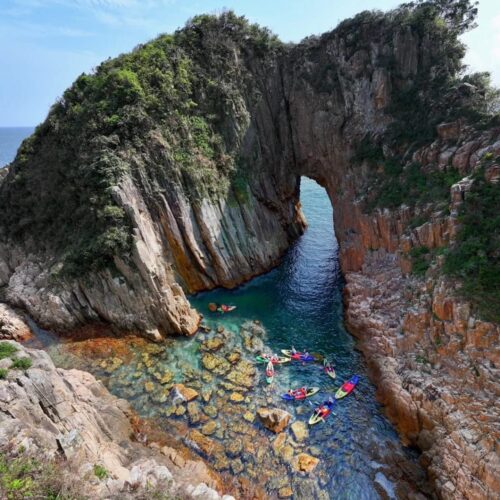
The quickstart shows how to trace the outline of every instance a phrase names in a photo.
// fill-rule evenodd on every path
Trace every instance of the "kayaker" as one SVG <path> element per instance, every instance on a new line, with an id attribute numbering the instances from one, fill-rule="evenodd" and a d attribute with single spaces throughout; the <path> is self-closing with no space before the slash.
<path id="1" fill-rule="evenodd" d="M 230 307 L 224 304 L 222 304 L 221 307 L 222 312 L 228 312 L 229 308 Z"/>
<path id="2" fill-rule="evenodd" d="M 294 345 L 293 347 L 292 345 L 291 352 L 293 355 L 297 354 L 297 352 L 295 348 L 294 349 Z"/>

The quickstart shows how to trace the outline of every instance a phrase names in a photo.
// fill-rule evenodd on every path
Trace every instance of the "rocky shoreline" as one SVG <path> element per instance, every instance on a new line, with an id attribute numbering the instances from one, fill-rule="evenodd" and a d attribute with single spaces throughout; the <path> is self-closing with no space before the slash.
<path id="1" fill-rule="evenodd" d="M 438 254 L 423 278 L 413 275 L 409 251 L 416 246 L 434 250 L 452 244 L 459 228 L 457 213 L 471 186 L 469 174 L 479 168 L 481 158 L 489 153 L 494 157 L 500 153 L 498 135 L 485 134 L 449 148 L 444 137 L 414 154 L 423 162 L 450 162 L 465 178 L 450 188 L 449 215 L 434 214 L 421 226 L 410 228 L 412 214 L 404 207 L 394 211 L 384 210 L 373 216 L 360 216 L 360 236 L 340 256 L 346 280 L 345 292 L 346 324 L 358 341 L 368 363 L 380 400 L 405 441 L 419 447 L 423 452 L 421 462 L 426 468 L 440 498 L 450 499 L 461 498 L 487 499 L 496 497 L 500 490 L 500 461 L 496 452 L 496 427 L 500 421 L 500 413 L 496 401 L 500 393 L 498 366 L 500 359 L 500 326 L 479 319 L 470 304 L 460 298 L 459 284 L 444 276 L 442 271 L 443 259 Z M 460 138 L 460 123 L 443 125 L 440 133 L 446 132 Z M 484 173 L 489 182 L 498 182 L 498 166 L 492 165 Z"/>
<path id="2" fill-rule="evenodd" d="M 127 402 L 111 395 L 104 386 L 89 373 L 74 369 L 68 370 L 56 368 L 48 354 L 40 350 L 27 348 L 14 340 L 6 340 L 4 335 L 2 346 L 9 345 L 13 353 L 0 359 L 0 367 L 7 372 L 0 382 L 0 453 L 11 461 L 37 461 L 54 466 L 58 464 L 62 492 L 68 491 L 86 498 L 146 498 L 156 492 L 180 495 L 184 498 L 220 499 L 229 500 L 234 497 L 226 495 L 221 497 L 217 492 L 223 485 L 220 477 L 186 449 L 176 449 L 163 443 L 167 437 L 157 430 L 148 437 L 145 428 Z M 24 335 L 29 326 L 14 311 L 2 306 L 0 325 L 15 319 L 17 327 L 10 332 L 17 338 Z M 16 369 L 13 359 L 29 359 L 30 366 L 25 369 Z"/>

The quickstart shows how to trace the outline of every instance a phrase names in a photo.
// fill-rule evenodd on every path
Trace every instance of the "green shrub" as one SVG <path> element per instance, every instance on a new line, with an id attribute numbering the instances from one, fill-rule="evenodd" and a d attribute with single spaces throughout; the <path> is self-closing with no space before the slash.
<path id="1" fill-rule="evenodd" d="M 431 255 L 430 251 L 427 247 L 421 246 L 423 247 L 415 247 L 410 250 L 409 254 L 411 258 L 412 264 L 412 271 L 415 275 L 420 276 L 424 276 L 430 265 Z"/>
<path id="2" fill-rule="evenodd" d="M 16 353 L 18 349 L 14 345 L 7 342 L 0 342 L 0 359 L 2 359 L 12 357 L 13 354 Z"/>
<path id="3" fill-rule="evenodd" d="M 424 364 L 430 364 L 430 362 L 426 357 L 421 355 L 417 355 L 415 359 L 417 363 Z"/>
<path id="4" fill-rule="evenodd" d="M 0 452 L 0 498 L 8 500 L 15 500 L 29 498 L 37 498 L 51 500 L 75 500 L 84 498 L 81 492 L 85 490 L 80 480 L 67 472 L 64 465 L 62 466 L 56 461 L 39 460 L 33 457 L 21 454 L 13 455 Z"/>
<path id="5" fill-rule="evenodd" d="M 108 473 L 106 469 L 102 466 L 98 464 L 94 464 L 93 471 L 94 471 L 94 475 L 100 480 L 103 480 L 107 478 L 108 477 Z"/>
<path id="6" fill-rule="evenodd" d="M 8 372 L 8 370 L 3 368 L 0 368 L 0 380 L 5 379 L 6 379 Z"/>
<path id="7" fill-rule="evenodd" d="M 460 174 L 456 169 L 450 168 L 446 171 L 423 169 L 421 165 L 414 162 L 404 166 L 396 158 L 384 161 L 383 173 L 377 173 L 374 179 L 374 185 L 365 209 L 371 212 L 375 207 L 386 208 L 396 208 L 404 204 L 411 206 L 418 206 L 430 203 L 443 203 L 449 200 L 451 186 L 460 179 Z"/>
<path id="8" fill-rule="evenodd" d="M 24 358 L 17 358 L 13 360 L 13 363 L 11 367 L 13 369 L 27 370 L 28 369 L 32 366 L 32 361 L 31 359 L 27 357 L 22 357 Z"/>

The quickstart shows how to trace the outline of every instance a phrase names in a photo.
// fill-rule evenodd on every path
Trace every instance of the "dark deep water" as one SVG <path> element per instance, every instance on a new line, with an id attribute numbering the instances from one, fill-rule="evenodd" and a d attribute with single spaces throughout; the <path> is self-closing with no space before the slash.
<path id="1" fill-rule="evenodd" d="M 337 258 L 337 243 L 334 236 L 331 204 L 324 190 L 311 180 L 302 179 L 301 201 L 309 226 L 306 232 L 292 247 L 279 267 L 235 290 L 216 290 L 191 297 L 192 305 L 205 314 L 205 324 L 214 327 L 223 326 L 228 333 L 220 350 L 206 350 L 207 341 L 221 337 L 214 331 L 187 339 L 170 340 L 162 347 L 134 341 L 126 347 L 133 354 L 123 355 L 122 349 L 113 350 L 114 357 L 88 356 L 88 345 L 84 342 L 62 341 L 47 332 L 39 331 L 37 342 L 45 347 L 59 366 L 87 369 L 101 379 L 113 393 L 128 400 L 142 416 L 158 419 L 161 425 L 183 436 L 192 429 L 200 430 L 207 421 L 216 421 L 216 430 L 209 438 L 223 445 L 225 452 L 205 455 L 216 469 L 249 479 L 263 488 L 270 497 L 275 497 L 281 487 L 292 487 L 295 498 L 367 499 L 404 497 L 408 487 L 423 480 L 422 472 L 416 464 L 417 455 L 403 447 L 375 398 L 375 389 L 368 379 L 363 359 L 343 325 L 341 292 L 342 281 Z M 255 354 L 247 350 L 248 330 L 241 326 L 248 320 L 260 320 L 267 333 L 262 340 L 267 352 L 278 352 L 293 345 L 298 349 L 323 354 L 336 366 L 337 378 L 334 382 L 324 374 L 320 364 L 288 364 L 277 367 L 275 382 L 269 386 L 265 381 L 263 365 L 256 365 L 258 375 L 256 385 L 243 393 L 244 400 L 236 403 L 230 399 L 238 383 L 232 384 L 225 373 L 205 368 L 201 357 L 208 355 L 220 359 L 236 353 L 253 366 Z M 250 418 L 260 406 L 283 408 L 306 424 L 314 405 L 330 395 L 352 374 L 359 374 L 361 381 L 354 393 L 338 403 L 334 413 L 326 422 L 308 429 L 308 438 L 298 443 L 288 429 L 286 445 L 279 450 L 273 450 L 272 442 L 276 437 Z M 195 405 L 176 404 L 170 393 L 171 382 L 181 382 L 210 397 L 208 402 L 199 397 Z M 289 388 L 305 385 L 321 387 L 321 391 L 311 401 L 287 403 L 279 396 Z M 318 457 L 321 462 L 310 476 L 293 471 L 293 457 L 302 452 Z M 236 304 L 237 310 L 224 316 L 208 313 L 207 302 Z M 6 129 L 0 129 L 0 145 L 14 142 L 3 137 Z M 13 157 L 13 149 L 1 153 L 8 162 Z M 237 442 L 231 452 L 226 450 Z"/>

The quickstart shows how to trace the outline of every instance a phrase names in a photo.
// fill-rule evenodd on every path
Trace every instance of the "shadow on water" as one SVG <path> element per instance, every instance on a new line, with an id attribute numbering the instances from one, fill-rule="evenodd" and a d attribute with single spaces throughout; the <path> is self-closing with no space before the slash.
<path id="1" fill-rule="evenodd" d="M 270 497 L 276 497 L 280 488 L 291 486 L 295 498 L 371 499 L 404 497 L 405 488 L 416 489 L 416 484 L 425 481 L 422 471 L 416 464 L 417 454 L 402 446 L 395 431 L 385 418 L 375 398 L 375 389 L 368 379 L 364 362 L 343 324 L 342 295 L 342 277 L 339 269 L 331 203 L 324 190 L 313 181 L 302 178 L 301 201 L 309 225 L 305 234 L 294 243 L 280 265 L 272 271 L 234 290 L 220 289 L 190 297 L 192 305 L 205 314 L 204 323 L 212 328 L 212 332 L 187 339 L 172 339 L 161 347 L 138 341 L 103 341 L 112 350 L 98 358 L 73 347 L 93 343 L 62 343 L 48 333 L 40 331 L 38 338 L 59 366 L 87 369 L 103 380 L 113 393 L 128 400 L 142 416 L 158 419 L 167 428 L 175 428 L 180 436 L 212 419 L 216 422 L 216 431 L 209 438 L 224 445 L 222 454 L 203 454 L 216 468 L 250 480 L 264 488 Z M 335 364 L 338 378 L 334 381 L 326 376 L 319 364 L 291 363 L 277 367 L 274 384 L 266 385 L 262 365 L 257 365 L 257 384 L 247 390 L 239 402 L 231 401 L 236 385 L 242 381 L 228 383 L 230 371 L 216 371 L 235 353 L 253 369 L 254 357 L 247 349 L 244 323 L 258 319 L 267 332 L 263 339 L 265 351 L 279 353 L 283 347 L 322 353 Z M 273 445 L 274 435 L 252 420 L 260 406 L 277 407 L 290 411 L 293 419 L 306 423 L 315 405 L 334 393 L 341 383 L 355 373 L 360 376 L 361 381 L 353 394 L 338 403 L 332 416 L 325 423 L 307 429 L 305 438 L 300 440 L 287 431 L 287 444 L 278 450 Z M 182 382 L 202 393 L 195 406 L 174 405 L 169 392 L 172 382 Z M 281 397 L 290 387 L 318 386 L 321 392 L 310 401 L 288 404 Z M 300 452 L 319 457 L 320 463 L 310 475 L 294 471 L 294 460 Z M 234 312 L 224 315 L 208 313 L 208 302 L 233 304 L 238 307 Z M 227 333 L 222 346 L 207 352 L 207 342 L 221 339 L 215 330 L 222 325 Z M 206 360 L 223 364 L 207 369 Z M 92 354 L 102 352 L 94 347 Z M 237 443 L 233 451 L 228 450 Z"/>

